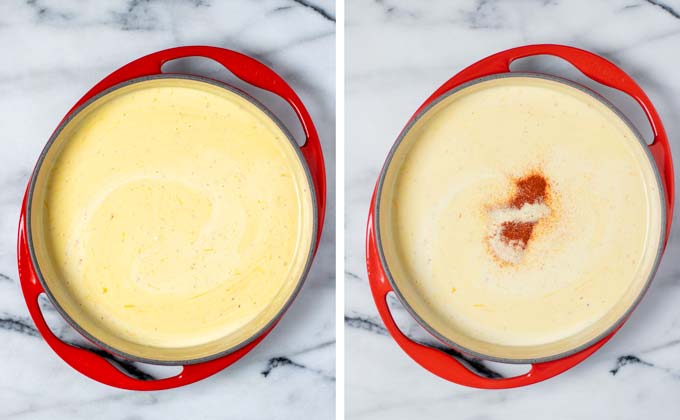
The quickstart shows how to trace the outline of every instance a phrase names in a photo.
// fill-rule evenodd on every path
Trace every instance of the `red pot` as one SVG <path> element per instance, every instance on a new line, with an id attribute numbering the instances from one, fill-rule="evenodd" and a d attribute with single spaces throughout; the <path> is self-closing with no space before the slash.
<path id="1" fill-rule="evenodd" d="M 381 190 L 381 183 L 390 161 L 389 157 L 374 190 L 368 220 L 366 245 L 368 277 L 374 299 L 379 313 L 391 335 L 402 349 L 421 366 L 446 380 L 470 387 L 494 389 L 518 387 L 539 382 L 559 374 L 581 362 L 606 343 L 623 324 L 646 290 L 646 286 L 623 317 L 595 340 L 583 346 L 550 358 L 530 362 L 532 366 L 529 372 L 515 377 L 495 379 L 480 376 L 467 368 L 459 361 L 440 350 L 415 342 L 400 331 L 391 314 L 386 299 L 388 293 L 394 292 L 406 309 L 436 338 L 446 346 L 466 355 L 484 359 L 484 355 L 472 353 L 452 342 L 427 325 L 409 305 L 397 288 L 387 269 L 384 255 L 379 240 L 377 217 L 377 197 Z M 506 50 L 483 59 L 463 70 L 439 87 L 419 108 L 410 119 L 392 150 L 391 155 L 412 124 L 437 101 L 454 90 L 473 84 L 483 78 L 502 77 L 510 73 L 510 65 L 514 60 L 534 55 L 552 55 L 568 61 L 593 80 L 624 92 L 634 98 L 644 110 L 653 129 L 654 140 L 649 149 L 656 167 L 660 188 L 664 192 L 665 212 L 662 216 L 665 234 L 658 249 L 659 258 L 663 252 L 671 227 L 674 198 L 674 179 L 670 147 L 661 120 L 648 97 L 633 79 L 612 63 L 595 54 L 572 47 L 557 45 L 531 45 Z M 527 363 L 527 361 L 514 361 L 509 358 L 500 361 L 511 363 Z M 656 270 L 655 266 L 647 282 L 647 287 Z M 499 358 L 485 357 L 498 362 Z"/>
<path id="2" fill-rule="evenodd" d="M 97 340 L 77 325 L 60 307 L 36 269 L 37 262 L 32 256 L 32 244 L 27 233 L 27 209 L 30 205 L 30 191 L 33 180 L 36 176 L 41 164 L 37 164 L 24 197 L 18 233 L 18 265 L 21 284 L 29 311 L 39 331 L 52 349 L 70 366 L 92 379 L 111 386 L 133 390 L 161 390 L 187 385 L 212 375 L 236 362 L 256 346 L 275 326 L 296 295 L 304 281 L 306 270 L 298 281 L 295 291 L 277 315 L 262 329 L 237 346 L 211 356 L 184 363 L 182 371 L 175 376 L 156 380 L 141 380 L 125 375 L 99 354 L 65 343 L 52 333 L 46 323 L 38 304 L 40 294 L 45 293 L 68 322 L 96 345 L 105 351 L 120 357 L 152 363 L 154 360 L 143 360 L 123 354 Z M 318 136 L 310 115 L 293 89 L 275 72 L 261 63 L 247 56 L 231 50 L 205 46 L 189 46 L 163 50 L 138 59 L 120 68 L 101 81 L 82 97 L 64 117 L 53 137 L 70 118 L 95 98 L 139 78 L 162 77 L 161 67 L 167 61 L 187 57 L 198 56 L 213 59 L 221 64 L 245 82 L 273 93 L 285 100 L 294 110 L 304 130 L 307 142 L 299 149 L 314 195 L 316 233 L 307 262 L 307 270 L 318 246 L 325 215 L 325 172 L 322 152 Z M 52 138 L 45 148 L 43 155 L 52 144 Z M 157 364 L 177 364 L 165 361 Z M 206 78 L 182 76 L 201 80 Z M 216 80 L 208 82 L 220 85 Z"/>

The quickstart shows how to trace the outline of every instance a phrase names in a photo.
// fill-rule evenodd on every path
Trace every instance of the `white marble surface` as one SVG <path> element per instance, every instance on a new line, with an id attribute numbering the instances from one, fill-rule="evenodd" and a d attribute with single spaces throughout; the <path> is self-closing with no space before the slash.
<path id="1" fill-rule="evenodd" d="M 171 0 L 111 0 L 94 2 L 46 0 L 0 1 L 0 128 L 0 335 L 0 419 L 161 419 L 180 418 L 213 419 L 270 419 L 333 418 L 335 409 L 334 234 L 335 65 L 334 4 L 333 0 L 269 0 L 265 1 Z M 222 46 L 253 55 L 277 70 L 298 91 L 314 118 L 324 146 L 329 180 L 327 219 L 322 244 L 305 287 L 281 323 L 261 345 L 234 366 L 202 382 L 179 389 L 152 393 L 128 392 L 101 385 L 77 373 L 60 360 L 36 333 L 19 288 L 15 255 L 16 227 L 24 188 L 40 150 L 66 111 L 95 83 L 120 66 L 144 54 L 169 47 L 195 44 Z M 219 78 L 227 75 L 214 65 L 192 62 L 176 65 L 175 69 L 188 69 Z M 52 311 L 47 313 L 62 334 L 69 334 Z"/>
<path id="2" fill-rule="evenodd" d="M 619 334 L 591 358 L 565 374 L 531 387 L 501 391 L 485 391 L 465 388 L 437 378 L 418 366 L 386 335 L 372 300 L 367 282 L 364 255 L 364 231 L 371 192 L 388 149 L 413 111 L 443 82 L 464 67 L 492 53 L 523 44 L 547 42 L 570 44 L 603 54 L 628 71 L 648 93 L 663 118 L 678 162 L 680 154 L 680 80 L 677 69 L 680 65 L 680 1 L 666 0 L 651 1 L 533 0 L 516 1 L 472 0 L 459 1 L 347 0 L 346 33 L 346 257 L 346 414 L 349 419 L 413 419 L 417 418 L 498 419 L 548 418 L 553 419 L 680 419 L 680 270 L 678 224 L 674 226 L 668 249 L 650 291 Z M 521 68 L 559 73 L 565 70 L 551 60 L 523 63 Z M 405 324 L 404 310 L 395 309 L 396 315 L 410 332 L 416 329 L 411 323 Z M 503 373 L 508 368 L 492 366 Z"/>

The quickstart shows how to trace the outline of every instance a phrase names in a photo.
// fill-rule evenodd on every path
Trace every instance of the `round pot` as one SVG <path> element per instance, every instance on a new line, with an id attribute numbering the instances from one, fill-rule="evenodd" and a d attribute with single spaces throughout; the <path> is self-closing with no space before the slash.
<path id="1" fill-rule="evenodd" d="M 18 235 L 18 263 L 21 284 L 29 311 L 39 331 L 53 350 L 71 366 L 88 377 L 105 384 L 130 390 L 157 390 L 182 386 L 205 378 L 234 363 L 255 347 L 276 325 L 301 288 L 319 243 L 325 212 L 325 175 L 323 157 L 317 133 L 310 116 L 298 96 L 283 79 L 266 66 L 243 54 L 215 47 L 195 46 L 163 50 L 138 59 L 117 70 L 100 82 L 79 100 L 63 119 L 44 148 L 33 172 L 23 202 Z M 270 273 L 285 273 L 271 292 L 259 293 L 267 287 L 252 287 L 247 280 L 254 275 L 237 271 L 229 274 L 239 279 L 236 285 L 222 286 L 218 275 L 215 282 L 192 280 L 194 291 L 187 289 L 186 273 L 177 274 L 163 268 L 167 264 L 159 263 L 160 275 L 145 269 L 143 261 L 166 261 L 153 255 L 149 258 L 143 245 L 165 240 L 144 229 L 156 222 L 153 218 L 172 217 L 183 214 L 196 219 L 196 212 L 206 208 L 211 212 L 213 207 L 212 200 L 202 207 L 203 197 L 184 187 L 182 179 L 153 184 L 158 179 L 144 174 L 129 187 L 116 189 L 106 183 L 106 194 L 120 198 L 96 201 L 96 210 L 89 209 L 91 202 L 78 200 L 94 200 L 98 193 L 98 177 L 107 181 L 135 157 L 115 148 L 115 135 L 109 143 L 109 153 L 126 155 L 125 160 L 113 162 L 110 172 L 102 168 L 110 162 L 98 162 L 92 173 L 85 174 L 75 181 L 81 183 L 75 190 L 64 187 L 79 173 L 66 170 L 79 155 L 69 155 L 71 150 L 78 150 L 78 136 L 92 128 L 92 123 L 105 124 L 119 117 L 123 120 L 136 121 L 113 106 L 120 106 L 135 109 L 128 98 L 158 95 L 153 102 L 164 100 L 162 94 L 177 92 L 182 98 L 165 99 L 169 103 L 182 105 L 182 101 L 205 101 L 205 123 L 201 129 L 214 126 L 222 128 L 231 121 L 249 121 L 250 127 L 233 128 L 250 140 L 230 149 L 206 149 L 210 152 L 191 157 L 205 166 L 211 156 L 215 156 L 213 172 L 205 172 L 204 181 L 219 178 L 223 165 L 240 168 L 239 163 L 220 161 L 220 157 L 229 155 L 232 150 L 252 153 L 243 165 L 258 165 L 262 162 L 277 168 L 292 168 L 290 173 L 281 173 L 281 181 L 270 179 L 267 184 L 286 186 L 284 191 L 298 198 L 292 200 L 295 210 L 276 210 L 268 214 L 265 206 L 274 201 L 264 201 L 261 211 L 247 207 L 241 211 L 243 193 L 231 187 L 249 184 L 236 175 L 233 184 L 223 180 L 221 185 L 205 183 L 205 193 L 225 198 L 222 209 L 234 217 L 251 218 L 255 214 L 273 218 L 290 216 L 297 229 L 288 242 L 281 240 L 288 247 L 278 255 L 292 255 L 290 260 L 276 266 L 292 267 L 275 271 L 263 271 L 272 267 L 265 262 L 252 269 L 264 278 Z M 200 56 L 216 60 L 245 82 L 278 95 L 293 108 L 304 130 L 306 141 L 300 148 L 273 113 L 245 93 L 224 83 L 193 75 L 162 73 L 161 68 L 166 61 L 193 56 Z M 64 342 L 51 332 L 44 319 L 38 304 L 38 296 L 44 293 L 68 323 L 98 347 L 113 355 L 129 360 L 162 365 L 180 365 L 184 368 L 177 376 L 155 380 L 142 380 L 126 375 L 99 354 Z M 82 251 L 86 261 L 76 259 L 84 268 L 72 266 L 73 257 L 67 255 L 77 248 L 83 237 L 91 244 L 95 229 L 75 236 L 76 240 L 59 245 L 59 223 L 65 223 L 67 233 L 73 231 L 73 221 L 57 221 L 52 205 L 76 214 L 85 210 L 82 225 L 90 223 L 107 204 L 111 207 L 110 224 L 100 230 L 99 244 Z M 135 225 L 141 263 L 134 273 L 154 274 L 155 283 L 143 279 L 142 286 L 126 284 L 126 277 L 106 274 L 102 268 L 107 268 L 107 258 L 114 265 L 129 258 L 124 248 L 115 248 L 117 242 L 125 242 L 126 228 Z M 177 243 L 177 252 L 165 257 L 180 260 L 189 254 L 188 260 L 200 258 L 206 266 L 224 256 L 211 247 L 198 250 L 198 234 L 193 231 L 181 232 L 180 221 L 177 226 L 170 220 L 161 222 L 169 226 L 169 244 Z M 219 218 L 209 213 L 204 219 L 216 223 L 209 233 L 201 230 L 205 243 L 231 246 Z M 164 159 L 164 137 L 154 138 L 151 132 L 148 142 L 159 141 L 162 147 L 135 164 L 143 167 L 149 159 L 160 162 Z M 172 164 L 191 162 L 176 150 L 191 153 L 197 146 L 185 143 L 168 145 L 179 160 L 171 160 Z M 162 176 L 194 173 L 189 165 L 164 172 Z M 187 128 L 198 137 L 221 144 L 219 135 L 213 138 L 201 132 L 191 131 L 192 125 L 175 128 Z M 128 130 L 146 130 L 146 120 L 136 117 L 141 123 L 130 122 Z M 209 113 L 210 104 L 231 108 L 229 112 Z M 237 249 L 248 249 L 249 243 L 256 243 L 251 233 L 247 242 L 240 241 Z M 183 119 L 181 108 L 178 115 L 170 114 L 168 126 Z M 91 273 L 76 282 L 66 273 Z M 139 112 L 150 112 L 148 118 L 155 118 L 148 100 Z M 106 133 L 114 130 L 115 126 L 107 126 L 97 135 L 105 140 Z M 231 322 L 230 314 L 241 316 L 235 326 L 223 327 Z M 132 304 L 146 294 L 147 288 L 151 297 L 139 305 Z M 97 306 L 113 308 L 113 312 L 97 312 Z M 114 282 L 115 286 L 101 287 L 104 278 Z M 234 302 L 236 296 L 240 298 L 250 297 L 251 302 Z M 111 241 L 111 234 L 123 229 L 122 235 Z M 187 308 L 198 308 L 195 321 Z M 131 304 L 122 305 L 114 299 L 129 299 Z M 166 192 L 166 186 L 179 185 L 177 190 Z M 178 239 L 194 238 L 190 246 Z M 274 142 L 271 151 L 262 147 L 268 142 Z M 158 325 L 168 329 L 154 335 Z M 230 230 L 232 236 L 249 234 Z M 182 198 L 190 201 L 185 212 Z M 187 269 L 196 270 L 195 263 L 186 265 Z M 253 195 L 245 198 L 247 203 L 254 202 Z M 137 207 L 126 208 L 125 203 L 135 203 Z M 115 213 L 120 209 L 119 221 L 114 221 Z M 180 330 L 182 335 L 173 335 L 173 328 Z M 235 210 L 231 211 L 230 202 L 237 202 Z M 97 263 L 87 268 L 88 259 Z M 260 149 L 269 155 L 260 158 Z M 232 223 L 231 228 L 237 230 L 239 223 Z M 159 207 L 147 212 L 148 205 Z M 65 257 L 57 256 L 63 249 Z M 234 295 L 240 290 L 246 290 L 240 295 Z M 100 271 L 91 272 L 92 266 Z M 169 106 L 161 104 L 159 110 Z M 266 199 L 273 200 L 271 193 Z M 100 115 L 109 115 L 108 120 Z M 89 284 L 97 286 L 95 291 Z"/>
<path id="2" fill-rule="evenodd" d="M 561 45 L 532 45 L 512 49 L 492 55 L 466 68 L 437 89 L 413 115 L 390 151 L 373 194 L 367 228 L 367 263 L 370 286 L 380 315 L 390 333 L 404 351 L 424 368 L 449 381 L 476 388 L 507 388 L 523 386 L 545 380 L 578 364 L 607 342 L 623 324 L 647 290 L 660 261 L 671 226 L 674 195 L 673 169 L 669 144 L 659 117 L 647 96 L 629 76 L 609 61 L 587 51 Z M 642 188 L 649 199 L 650 224 L 645 238 L 644 271 L 606 312 L 587 326 L 550 341 L 541 342 L 529 334 L 550 325 L 529 308 L 526 312 L 538 320 L 533 323 L 525 316 L 530 325 L 506 325 L 501 321 L 493 332 L 483 324 L 474 325 L 468 319 L 498 319 L 504 316 L 514 317 L 498 300 L 495 306 L 469 305 L 479 307 L 471 310 L 497 312 L 501 314 L 496 318 L 458 313 L 444 315 L 440 301 L 455 302 L 456 287 L 451 288 L 451 296 L 447 296 L 441 287 L 434 293 L 420 292 L 434 279 L 413 274 L 428 272 L 404 269 L 408 264 L 423 266 L 413 255 L 422 253 L 434 258 L 423 249 L 430 245 L 395 245 L 409 240 L 392 232 L 401 220 L 396 214 L 414 214 L 427 204 L 410 205 L 398 200 L 395 186 L 404 184 L 403 191 L 424 190 L 423 184 L 412 154 L 426 155 L 427 146 L 415 147 L 418 141 L 434 142 L 435 134 L 424 134 L 428 123 L 432 121 L 432 133 L 443 133 L 438 115 L 455 116 L 454 111 L 441 111 L 472 96 L 471 92 L 482 92 L 507 85 L 514 89 L 524 83 L 530 88 L 547 86 L 584 98 L 629 134 L 645 172 L 640 175 Z M 647 115 L 654 134 L 654 142 L 648 146 L 621 112 L 599 95 L 573 82 L 552 76 L 527 73 L 511 73 L 509 67 L 513 60 L 534 55 L 553 55 L 568 61 L 593 80 L 627 93 L 639 103 Z M 510 247 L 491 241 L 501 237 L 501 227 L 491 229 L 483 251 L 494 257 L 500 271 L 511 272 L 530 245 L 526 238 L 519 242 L 520 226 L 531 226 L 526 236 L 532 239 L 532 229 L 549 232 L 552 215 L 563 210 L 559 202 L 540 216 L 547 218 L 543 225 L 529 213 L 539 201 L 528 201 L 515 205 L 506 197 L 505 208 L 488 207 L 487 219 L 501 216 L 503 229 L 515 227 L 516 231 L 508 233 Z M 440 350 L 414 341 L 401 332 L 391 314 L 385 298 L 391 291 L 420 325 L 445 346 L 472 358 L 505 363 L 532 364 L 530 371 L 516 377 L 495 379 L 481 376 L 465 367 L 461 362 Z M 525 345 L 510 335 L 502 336 L 503 328 L 528 331 Z M 529 181 L 514 173 L 517 192 Z M 428 163 L 428 171 L 442 170 L 444 164 Z M 488 125 L 513 126 L 505 120 L 489 121 Z M 460 116 L 457 127 L 464 132 L 466 120 Z M 544 317 L 549 319 L 551 305 L 545 303 Z M 541 252 L 536 251 L 535 260 L 541 265 Z M 550 302 L 551 294 L 545 293 L 541 299 Z M 505 219 L 511 210 L 517 219 Z M 422 192 L 423 202 L 427 202 L 428 194 Z M 436 239 L 424 236 L 423 243 Z M 469 253 L 470 261 L 480 254 Z M 608 289 L 602 288 L 601 295 L 606 296 Z M 476 286 L 465 283 L 468 291 Z M 588 301 L 587 295 L 575 299 Z M 465 117 L 474 121 L 475 114 Z M 524 307 L 516 312 L 523 316 Z M 417 192 L 408 197 L 420 197 Z M 566 277 L 571 275 L 561 267 Z M 487 187 L 475 186 L 479 191 Z"/>

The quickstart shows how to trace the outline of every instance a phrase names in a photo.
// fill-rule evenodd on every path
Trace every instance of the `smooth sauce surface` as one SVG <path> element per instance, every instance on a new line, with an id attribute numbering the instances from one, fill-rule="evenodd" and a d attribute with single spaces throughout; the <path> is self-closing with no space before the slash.
<path id="1" fill-rule="evenodd" d="M 617 321 L 637 297 L 652 270 L 661 236 L 661 198 L 654 172 L 642 146 L 630 128 L 608 107 L 578 89 L 550 80 L 531 77 L 510 77 L 485 81 L 453 94 L 432 108 L 414 124 L 395 153 L 385 176 L 379 210 L 380 236 L 387 264 L 398 288 L 412 308 L 429 325 L 445 337 L 473 351 L 499 357 L 538 358 L 584 344 Z M 504 213 L 517 190 L 517 180 L 534 173 L 540 173 L 548 181 L 548 201 L 512 211 L 535 224 L 530 239 L 519 255 L 500 260 L 489 242 L 495 218 Z"/>
<path id="2" fill-rule="evenodd" d="M 234 93 L 208 83 L 182 79 L 157 79 L 129 85 L 101 98 L 72 120 L 60 135 L 67 138 L 52 157 L 48 156 L 41 172 L 50 172 L 37 184 L 34 199 L 33 234 L 41 237 L 45 245 L 35 247 L 42 271 L 58 301 L 75 320 L 105 342 L 116 341 L 120 347 L 131 343 L 130 353 L 143 354 L 134 344 L 159 348 L 185 348 L 212 344 L 211 350 L 236 344 L 266 325 L 289 299 L 306 267 L 313 236 L 313 203 L 306 173 L 288 138 L 275 122 L 251 102 Z"/>

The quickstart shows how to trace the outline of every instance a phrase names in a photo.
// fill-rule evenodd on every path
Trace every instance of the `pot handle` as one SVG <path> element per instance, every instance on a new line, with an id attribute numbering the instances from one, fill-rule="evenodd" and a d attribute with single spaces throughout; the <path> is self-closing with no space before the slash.
<path id="1" fill-rule="evenodd" d="M 51 348 L 68 364 L 76 370 L 94 380 L 111 386 L 129 390 L 147 391 L 162 390 L 183 386 L 205 378 L 218 372 L 237 361 L 252 349 L 267 335 L 268 331 L 261 335 L 251 343 L 227 355 L 214 360 L 190 365 L 185 365 L 180 373 L 172 377 L 154 380 L 144 380 L 133 378 L 125 374 L 104 358 L 86 349 L 63 342 L 49 328 L 42 314 L 38 301 L 39 296 L 44 290 L 35 272 L 27 246 L 26 228 L 24 212 L 22 212 L 19 226 L 18 257 L 18 265 L 22 288 L 30 314 L 39 332 Z M 24 199 L 24 211 L 26 202 Z"/>
<path id="2" fill-rule="evenodd" d="M 302 126 L 305 136 L 305 143 L 301 148 L 301 152 L 309 168 L 314 186 L 318 211 L 318 225 L 315 251 L 318 246 L 322 231 L 325 214 L 326 198 L 326 178 L 324 160 L 319 137 L 311 117 L 301 100 L 295 92 L 282 77 L 262 63 L 248 56 L 232 50 L 209 46 L 184 46 L 159 51 L 140 58 L 131 62 L 115 71 L 97 84 L 76 103 L 69 113 L 94 96 L 104 90 L 131 79 L 146 76 L 162 74 L 162 64 L 172 60 L 190 57 L 202 57 L 214 60 L 229 70 L 238 78 L 252 85 L 275 94 L 287 102 L 295 112 Z"/>
<path id="3" fill-rule="evenodd" d="M 585 75 L 602 84 L 626 93 L 639 103 L 645 113 L 653 131 L 654 139 L 649 148 L 652 156 L 656 163 L 665 192 L 666 218 L 666 227 L 664 248 L 670 234 L 674 203 L 674 173 L 670 145 L 661 120 L 653 104 L 639 85 L 626 73 L 612 62 L 594 53 L 573 47 L 553 44 L 537 44 L 518 47 L 499 52 L 483 59 L 469 66 L 447 81 L 428 98 L 418 111 L 424 108 L 444 93 L 462 84 L 481 77 L 510 72 L 510 66 L 513 61 L 522 58 L 539 55 L 552 55 L 565 60 L 573 65 Z"/>
<path id="4" fill-rule="evenodd" d="M 615 331 L 597 343 L 575 354 L 557 360 L 533 364 L 529 372 L 514 377 L 493 379 L 481 376 L 470 370 L 455 358 L 437 349 L 415 342 L 401 332 L 393 318 L 386 300 L 388 293 L 393 291 L 379 257 L 375 237 L 373 213 L 369 215 L 367 227 L 367 263 L 369 283 L 380 316 L 390 334 L 401 348 L 405 352 L 415 361 L 430 372 L 448 381 L 470 387 L 488 389 L 502 389 L 518 387 L 529 385 L 548 379 L 573 367 L 588 357 L 602 346 L 614 335 Z M 373 208 L 375 201 L 375 194 L 370 207 Z"/>

